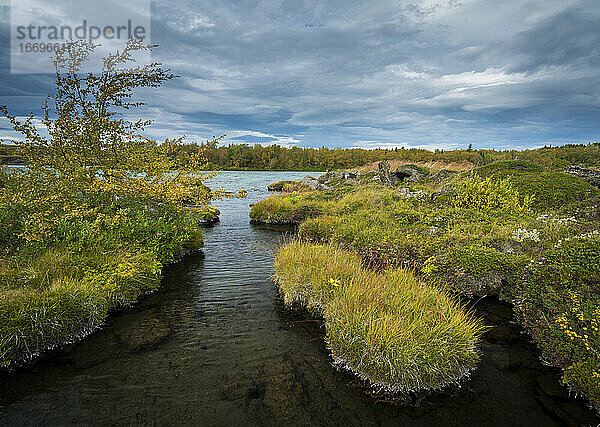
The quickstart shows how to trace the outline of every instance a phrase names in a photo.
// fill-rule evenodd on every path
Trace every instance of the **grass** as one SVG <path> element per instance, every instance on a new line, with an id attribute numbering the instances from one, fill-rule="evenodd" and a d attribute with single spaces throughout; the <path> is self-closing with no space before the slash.
<path id="1" fill-rule="evenodd" d="M 10 369 L 28 362 L 47 350 L 80 339 L 102 325 L 111 310 L 131 305 L 143 294 L 156 290 L 160 284 L 162 267 L 187 252 L 202 246 L 202 232 L 196 225 L 201 218 L 191 212 L 161 216 L 127 210 L 123 210 L 110 215 L 105 213 L 94 218 L 62 218 L 55 223 L 51 235 L 41 242 L 27 242 L 14 233 L 19 229 L 18 223 L 3 222 L 1 226 L 5 240 L 15 241 L 11 246 L 5 242 L 0 260 L 0 368 Z"/>
<path id="2" fill-rule="evenodd" d="M 298 224 L 306 219 L 316 217 L 328 211 L 328 210 L 336 196 L 336 192 L 317 193 L 313 192 L 306 193 L 297 191 L 286 194 L 272 196 L 255 204 L 251 209 L 250 216 L 252 220 L 269 224 Z"/>
<path id="3" fill-rule="evenodd" d="M 535 163 L 514 160 L 494 163 L 473 170 L 427 178 L 417 183 L 402 183 L 403 187 L 410 186 L 410 194 L 365 181 L 355 186 L 341 186 L 330 191 L 305 193 L 268 199 L 254 206 L 260 217 L 268 217 L 276 211 L 279 220 L 293 219 L 299 225 L 298 232 L 301 239 L 315 243 L 335 246 L 357 254 L 353 264 L 348 258 L 332 267 L 331 276 L 345 281 L 360 264 L 385 277 L 388 271 L 408 268 L 422 282 L 440 291 L 469 296 L 496 295 L 514 304 L 517 318 L 539 347 L 544 362 L 563 369 L 563 381 L 571 390 L 585 396 L 600 410 L 600 346 L 598 336 L 590 333 L 600 318 L 600 226 L 600 191 L 582 179 L 548 169 Z M 322 308 L 322 299 L 305 297 L 313 294 L 329 296 L 326 277 L 312 282 L 303 277 L 304 293 L 286 291 L 284 282 L 280 282 L 284 296 L 309 308 Z M 339 326 L 354 324 L 351 316 L 362 319 L 367 315 L 348 302 L 341 311 L 352 314 L 340 321 Z M 343 354 L 368 354 L 368 346 Z M 303 254 L 306 264 L 319 262 Z M 382 298 L 393 300 L 395 295 L 384 293 Z M 300 214 L 310 205 L 310 215 Z M 360 321 L 353 332 L 358 334 Z M 279 269 L 287 268 L 279 262 Z"/>
<path id="4" fill-rule="evenodd" d="M 275 261 L 276 280 L 287 305 L 300 305 L 323 316 L 327 332 L 326 339 L 335 361 L 366 379 L 376 388 L 394 392 L 403 392 L 436 389 L 458 382 L 475 367 L 479 358 L 476 344 L 485 327 L 448 294 L 420 281 L 408 270 L 401 268 L 382 273 L 364 269 L 359 256 L 330 245 L 317 245 L 296 240 L 280 250 Z"/>

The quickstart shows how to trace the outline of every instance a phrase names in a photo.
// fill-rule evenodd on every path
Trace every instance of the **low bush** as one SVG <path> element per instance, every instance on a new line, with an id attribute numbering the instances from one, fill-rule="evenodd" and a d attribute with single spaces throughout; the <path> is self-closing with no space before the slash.
<path id="1" fill-rule="evenodd" d="M 589 233 L 562 241 L 545 253 L 544 257 L 528 266 L 524 275 L 511 292 L 517 315 L 541 349 L 543 359 L 549 363 L 564 369 L 563 381 L 573 390 L 588 397 L 593 404 L 600 409 L 600 335 L 599 331 L 600 315 L 600 236 L 596 233 Z"/>

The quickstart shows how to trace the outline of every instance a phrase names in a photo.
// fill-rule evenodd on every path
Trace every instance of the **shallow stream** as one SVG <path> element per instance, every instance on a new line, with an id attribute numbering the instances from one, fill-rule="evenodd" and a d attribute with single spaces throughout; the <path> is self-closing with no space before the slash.
<path id="1" fill-rule="evenodd" d="M 211 185 L 231 190 L 248 189 L 248 198 L 220 201 L 221 222 L 206 231 L 204 255 L 192 256 L 166 269 L 162 289 L 138 303 L 132 310 L 113 315 L 102 330 L 82 341 L 16 374 L 0 377 L 0 425 L 110 424 L 207 425 L 487 425 L 538 425 L 598 425 L 599 419 L 582 402 L 571 398 L 559 384 L 558 372 L 539 364 L 535 348 L 510 324 L 511 308 L 493 300 L 480 300 L 476 306 L 489 323 L 497 326 L 483 341 L 481 365 L 462 387 L 427 396 L 410 396 L 401 401 L 391 401 L 383 396 L 372 395 L 367 386 L 353 377 L 334 368 L 322 341 L 322 326 L 303 313 L 284 309 L 271 279 L 273 254 L 286 237 L 284 232 L 249 225 L 249 205 L 267 196 L 266 184 L 280 179 L 299 179 L 307 173 L 285 172 L 224 172 Z"/>

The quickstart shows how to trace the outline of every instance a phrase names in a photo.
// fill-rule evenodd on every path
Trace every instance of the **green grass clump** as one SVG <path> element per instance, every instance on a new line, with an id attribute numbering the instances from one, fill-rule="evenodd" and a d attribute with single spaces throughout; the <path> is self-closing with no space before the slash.
<path id="1" fill-rule="evenodd" d="M 325 192 L 300 192 L 296 191 L 286 194 L 272 196 L 253 205 L 250 212 L 250 218 L 254 221 L 270 224 L 298 224 L 307 219 L 316 217 L 328 212 L 334 201 L 338 196 L 340 190 L 334 190 Z"/>
<path id="2" fill-rule="evenodd" d="M 287 305 L 298 304 L 323 315 L 327 332 L 326 339 L 335 361 L 370 382 L 376 388 L 397 392 L 437 389 L 458 382 L 476 366 L 479 357 L 475 346 L 484 328 L 480 321 L 467 312 L 448 294 L 417 279 L 410 271 L 401 268 L 382 273 L 364 269 L 359 256 L 330 245 L 318 245 L 296 241 L 282 248 L 275 259 L 276 279 Z"/>
<path id="3" fill-rule="evenodd" d="M 0 236 L 8 236 L 8 241 L 13 242 L 10 252 L 5 246 L 0 258 L 0 368 L 9 369 L 27 362 L 46 350 L 78 339 L 90 333 L 102 324 L 111 310 L 131 305 L 142 295 L 159 288 L 162 267 L 187 252 L 202 246 L 202 233 L 197 225 L 199 218 L 191 211 L 159 215 L 128 209 L 119 209 L 111 212 L 82 212 L 56 219 L 40 232 L 44 232 L 44 240 L 26 239 L 23 235 L 24 219 L 7 214 L 13 220 L 0 224 Z M 11 207 L 3 205 L 3 211 L 10 211 Z"/>

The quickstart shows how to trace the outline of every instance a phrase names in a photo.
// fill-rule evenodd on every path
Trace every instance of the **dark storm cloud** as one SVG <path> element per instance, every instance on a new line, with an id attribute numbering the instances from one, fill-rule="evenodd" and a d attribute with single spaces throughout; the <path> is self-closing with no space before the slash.
<path id="1" fill-rule="evenodd" d="M 598 139 L 600 106 L 598 3 L 576 0 L 540 0 L 386 1 L 212 1 L 158 0 L 153 3 L 152 37 L 160 46 L 154 56 L 183 77 L 158 91 L 148 92 L 150 104 L 141 114 L 155 118 L 156 123 L 149 131 L 157 137 L 185 134 L 192 140 L 226 133 L 235 141 L 316 146 L 420 146 L 445 148 L 462 146 L 468 141 L 482 146 L 506 148 Z M 5 85 L 3 95 L 16 90 Z"/>
<path id="2" fill-rule="evenodd" d="M 598 8 L 588 7 L 574 7 L 552 16 L 530 29 L 517 34 L 510 44 L 511 51 L 517 54 L 517 63 L 510 68 L 515 71 L 532 71 L 546 66 L 576 65 L 580 67 L 589 67 L 596 71 L 600 65 L 600 33 L 599 29 L 600 17 Z"/>

